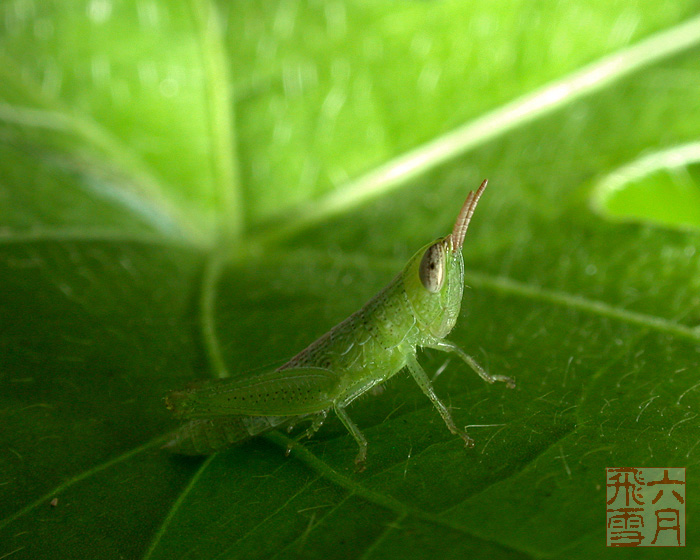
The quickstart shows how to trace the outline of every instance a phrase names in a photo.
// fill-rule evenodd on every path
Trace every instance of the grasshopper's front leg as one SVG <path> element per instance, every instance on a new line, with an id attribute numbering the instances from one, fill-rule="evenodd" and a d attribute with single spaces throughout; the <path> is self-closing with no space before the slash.
<path id="1" fill-rule="evenodd" d="M 457 435 L 463 439 L 467 447 L 473 447 L 474 441 L 464 430 L 460 430 L 456 425 L 448 409 L 437 396 L 434 391 L 429 378 L 418 362 L 414 354 L 407 355 L 407 366 L 411 374 L 419 386 L 425 394 L 431 401 L 442 417 L 451 433 Z"/>
<path id="2" fill-rule="evenodd" d="M 466 363 L 485 381 L 492 384 L 498 381 L 506 383 L 508 388 L 515 388 L 515 380 L 507 376 L 501 375 L 492 375 L 488 373 L 470 356 L 454 343 L 448 340 L 439 339 L 430 343 L 424 344 L 424 347 L 432 348 L 446 352 L 452 352 L 456 354 Z"/>

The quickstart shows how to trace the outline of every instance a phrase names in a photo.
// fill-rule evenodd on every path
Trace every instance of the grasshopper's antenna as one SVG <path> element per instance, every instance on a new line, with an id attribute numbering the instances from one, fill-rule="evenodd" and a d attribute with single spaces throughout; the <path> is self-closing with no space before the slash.
<path id="1" fill-rule="evenodd" d="M 484 180 L 476 191 L 470 191 L 464 204 L 458 216 L 451 235 L 451 243 L 453 250 L 461 250 L 469 223 L 476 207 L 477 203 L 488 183 L 488 180 Z"/>

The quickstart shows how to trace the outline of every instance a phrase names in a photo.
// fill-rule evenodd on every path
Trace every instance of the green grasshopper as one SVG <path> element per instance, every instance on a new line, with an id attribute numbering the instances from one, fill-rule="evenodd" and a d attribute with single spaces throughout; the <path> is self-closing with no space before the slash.
<path id="1" fill-rule="evenodd" d="M 448 409 L 434 392 L 430 379 L 416 359 L 416 348 L 420 346 L 458 354 L 485 382 L 503 381 L 511 388 L 516 385 L 510 377 L 489 374 L 471 357 L 455 344 L 445 339 L 456 323 L 463 295 L 464 273 L 462 246 L 469 223 L 478 201 L 486 186 L 485 180 L 475 192 L 470 192 L 455 223 L 452 233 L 429 244 L 418 251 L 395 278 L 360 310 L 351 315 L 276 370 L 237 379 L 216 381 L 169 394 L 165 405 L 179 417 L 189 421 L 176 430 L 165 447 L 173 452 L 193 455 L 206 454 L 276 428 L 291 427 L 302 419 L 311 419 L 311 425 L 301 436 L 310 437 L 322 426 L 331 408 L 358 444 L 359 450 L 355 460 L 358 470 L 363 470 L 367 454 L 368 441 L 345 410 L 356 399 L 389 379 L 405 367 L 441 415 L 450 432 L 462 438 L 469 448 L 474 442 L 467 433 L 457 427 Z"/>

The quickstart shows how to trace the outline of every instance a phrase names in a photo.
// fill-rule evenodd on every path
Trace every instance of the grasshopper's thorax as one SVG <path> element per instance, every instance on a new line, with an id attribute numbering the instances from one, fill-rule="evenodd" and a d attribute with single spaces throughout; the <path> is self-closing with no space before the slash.
<path id="1" fill-rule="evenodd" d="M 427 245 L 417 252 L 404 268 L 403 281 L 407 297 L 411 305 L 420 330 L 431 337 L 444 338 L 453 328 L 459 314 L 463 292 L 464 263 L 460 248 L 453 248 L 451 237 L 447 236 Z"/>

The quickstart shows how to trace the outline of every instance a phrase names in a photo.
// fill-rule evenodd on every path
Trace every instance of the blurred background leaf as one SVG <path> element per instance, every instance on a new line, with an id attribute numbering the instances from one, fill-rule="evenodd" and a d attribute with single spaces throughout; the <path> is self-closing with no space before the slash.
<path id="1" fill-rule="evenodd" d="M 697 492 L 700 323 L 697 144 L 700 131 L 700 22 L 695 1 L 490 2 L 257 2 L 73 0 L 69 2 L 8 0 L 0 5 L 0 486 L 0 558 L 539 558 L 642 557 L 638 549 L 605 549 L 605 466 L 688 467 L 688 496 Z M 370 440 L 367 472 L 353 473 L 354 443 L 335 418 L 310 442 L 284 458 L 284 435 L 271 436 L 204 459 L 166 456 L 158 447 L 176 424 L 161 403 L 164 393 L 225 368 L 235 374 L 280 364 L 372 297 L 422 244 L 448 231 L 466 194 L 487 176 L 491 183 L 471 227 L 465 249 L 468 291 L 452 338 L 493 372 L 517 377 L 517 390 L 485 385 L 462 364 L 450 360 L 435 386 L 478 442 L 466 451 L 407 375 L 398 375 L 381 395 L 359 401 L 349 411 Z M 431 373 L 444 366 L 446 356 L 423 351 L 420 360 Z M 697 555 L 698 525 L 688 524 L 686 557 Z M 688 520 L 700 513 L 689 499 Z"/>

